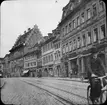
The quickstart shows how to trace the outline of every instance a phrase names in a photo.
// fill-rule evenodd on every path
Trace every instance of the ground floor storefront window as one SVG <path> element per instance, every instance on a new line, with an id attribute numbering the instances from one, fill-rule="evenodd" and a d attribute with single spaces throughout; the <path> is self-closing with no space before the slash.
<path id="1" fill-rule="evenodd" d="M 78 70 L 77 59 L 72 59 L 74 60 L 70 60 L 70 71 L 71 75 L 78 75 Z"/>
<path id="2" fill-rule="evenodd" d="M 65 62 L 65 76 L 68 77 L 69 75 L 69 73 L 68 62 Z"/>
<path id="3" fill-rule="evenodd" d="M 87 70 L 88 72 L 87 68 L 88 70 L 87 65 L 87 60 L 88 56 L 83 56 L 81 57 L 80 57 L 70 60 L 70 68 L 69 69 L 70 73 L 70 77 L 80 77 L 81 79 L 82 76 L 85 77 L 87 76 Z"/>
<path id="4" fill-rule="evenodd" d="M 54 76 L 59 77 L 61 76 L 61 68 L 60 64 L 56 65 L 54 67 Z"/>
<path id="5" fill-rule="evenodd" d="M 49 76 L 53 77 L 54 75 L 53 68 L 49 68 Z"/>
<path id="6" fill-rule="evenodd" d="M 38 69 L 37 72 L 37 77 L 42 77 L 42 69 Z"/>
<path id="7" fill-rule="evenodd" d="M 43 73 L 41 74 L 45 77 L 49 76 L 48 75 L 48 69 L 47 68 L 43 68 Z"/>

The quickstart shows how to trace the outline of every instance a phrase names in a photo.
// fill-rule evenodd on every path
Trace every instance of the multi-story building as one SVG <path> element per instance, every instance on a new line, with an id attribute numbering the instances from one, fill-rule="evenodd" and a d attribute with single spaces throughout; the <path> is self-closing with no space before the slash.
<path id="1" fill-rule="evenodd" d="M 101 0 L 70 0 L 68 4 L 63 8 L 63 13 L 61 21 L 58 26 L 61 28 L 61 36 L 62 54 L 62 58 L 63 64 L 65 68 L 65 72 L 67 75 L 65 76 L 70 76 L 69 73 L 71 71 L 73 76 L 74 74 L 76 77 L 80 77 L 82 75 L 87 75 L 87 69 L 88 71 L 87 64 L 87 59 L 90 58 L 90 54 L 91 49 L 95 46 L 99 51 L 99 58 L 100 56 L 103 60 L 107 70 L 107 36 L 106 31 L 107 33 L 106 26 L 106 22 L 107 24 L 106 17 L 106 10 L 105 3 Z"/>
<path id="2" fill-rule="evenodd" d="M 54 76 L 61 77 L 62 75 L 62 69 L 61 66 L 62 68 L 61 63 L 61 53 L 62 55 L 61 50 L 61 44 L 60 35 L 60 31 L 57 27 L 54 31 L 53 29 L 53 34 L 57 37 L 51 42 L 53 42 L 54 52 Z"/>
<path id="3" fill-rule="evenodd" d="M 42 76 L 42 53 L 41 48 L 43 40 L 38 44 L 38 48 L 37 59 L 37 76 L 40 76 L 38 77 Z"/>
<path id="4" fill-rule="evenodd" d="M 17 77 L 15 76 L 19 77 L 22 76 L 24 67 L 24 50 L 25 42 L 27 38 L 30 34 L 31 33 L 31 29 L 29 27 L 28 32 L 24 31 L 24 34 L 19 36 L 14 45 L 10 51 L 10 62 L 11 76 Z"/>
<path id="5" fill-rule="evenodd" d="M 7 54 L 6 54 L 3 60 L 3 76 L 6 77 L 11 77 L 11 72 L 10 65 L 9 56 L 11 55 Z"/>
<path id="6" fill-rule="evenodd" d="M 39 44 L 43 39 L 42 35 L 40 31 L 41 30 L 39 30 L 37 25 L 35 25 L 31 32 L 29 36 L 26 40 L 25 42 L 24 53 L 24 70 L 29 71 L 29 76 L 33 77 L 37 76 L 37 68 L 40 68 L 36 66 L 38 66 L 38 62 L 41 60 L 39 59 L 41 54 L 41 50 L 39 46 Z"/>
<path id="7" fill-rule="evenodd" d="M 54 65 L 54 51 L 53 42 L 52 42 L 55 38 L 55 36 L 51 33 L 49 33 L 48 36 L 46 36 L 44 37 L 45 41 L 43 42 L 41 47 L 42 51 L 42 75 L 45 76 L 54 76 L 53 63 Z"/>
<path id="8" fill-rule="evenodd" d="M 0 72 L 2 76 L 3 74 L 3 58 L 0 58 Z"/>

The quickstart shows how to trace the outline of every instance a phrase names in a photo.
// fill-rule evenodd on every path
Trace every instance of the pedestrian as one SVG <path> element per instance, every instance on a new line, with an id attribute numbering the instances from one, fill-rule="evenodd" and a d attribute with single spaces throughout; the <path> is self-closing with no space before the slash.
<path id="1" fill-rule="evenodd" d="M 72 78 L 72 69 L 70 69 L 70 78 Z"/>
<path id="2" fill-rule="evenodd" d="M 77 75 L 78 73 L 78 65 L 76 64 L 74 68 L 74 74 Z"/>

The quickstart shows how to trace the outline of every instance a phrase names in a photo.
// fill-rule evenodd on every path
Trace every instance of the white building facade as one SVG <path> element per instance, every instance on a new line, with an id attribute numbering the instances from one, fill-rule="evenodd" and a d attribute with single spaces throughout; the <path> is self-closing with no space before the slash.
<path id="1" fill-rule="evenodd" d="M 42 68 L 43 76 L 54 76 L 54 71 L 53 67 L 54 63 L 54 49 L 52 40 L 55 38 L 52 36 L 51 37 L 47 36 L 47 40 L 46 38 L 41 48 L 42 50 Z"/>

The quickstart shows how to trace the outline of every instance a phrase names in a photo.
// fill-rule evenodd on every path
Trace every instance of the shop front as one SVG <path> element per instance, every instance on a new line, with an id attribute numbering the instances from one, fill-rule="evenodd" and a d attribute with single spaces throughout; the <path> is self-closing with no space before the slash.
<path id="1" fill-rule="evenodd" d="M 54 76 L 54 72 L 53 65 L 46 65 L 45 67 L 44 65 L 42 72 L 43 70 L 42 75 L 45 77 L 49 77 L 47 76 L 52 77 Z"/>
<path id="2" fill-rule="evenodd" d="M 77 52 L 73 52 L 75 53 L 69 54 L 69 62 L 68 60 L 69 68 L 69 77 L 71 78 L 79 76 L 78 75 L 78 57 L 76 53 Z"/>
<path id="3" fill-rule="evenodd" d="M 54 66 L 53 70 L 54 68 L 54 76 L 57 77 L 61 77 L 61 63 L 55 63 Z"/>
<path id="4" fill-rule="evenodd" d="M 69 77 L 74 78 L 87 78 L 87 70 L 88 72 L 87 60 L 90 55 L 89 51 L 88 50 L 84 50 L 86 51 L 80 52 L 77 54 L 76 52 L 71 54 L 70 53 L 69 64 Z"/>
<path id="5" fill-rule="evenodd" d="M 79 58 L 79 68 L 80 74 L 79 72 L 80 77 L 84 78 L 85 79 L 89 78 L 88 77 L 88 59 L 92 58 L 91 57 L 91 51 L 93 47 L 96 48 L 97 52 L 98 55 L 97 55 L 103 62 L 106 68 L 107 71 L 107 60 L 106 62 L 107 54 L 106 50 L 107 48 L 107 44 L 103 43 L 101 44 L 100 42 L 99 44 L 97 43 L 98 44 L 94 45 L 89 49 L 82 52 L 81 51 L 81 56 Z"/>
<path id="6" fill-rule="evenodd" d="M 22 74 L 22 77 L 29 77 L 29 70 L 24 70 Z"/>
<path id="7" fill-rule="evenodd" d="M 107 38 L 105 39 L 95 47 L 98 49 L 98 57 L 100 57 L 104 64 L 106 69 L 106 73 L 107 71 Z"/>
<path id="8" fill-rule="evenodd" d="M 43 77 L 48 77 L 49 73 L 48 75 L 48 68 L 47 67 L 43 67 L 43 72 L 42 73 Z"/>
<path id="9" fill-rule="evenodd" d="M 37 68 L 35 67 L 33 68 L 29 68 L 29 77 L 37 77 Z"/>
<path id="10" fill-rule="evenodd" d="M 37 77 L 42 77 L 43 75 L 42 66 L 37 66 Z"/>
<path id="11" fill-rule="evenodd" d="M 61 69 L 61 77 L 69 77 L 69 67 L 70 65 L 69 64 L 68 55 L 63 55 L 61 59 L 61 67 L 60 65 Z"/>

